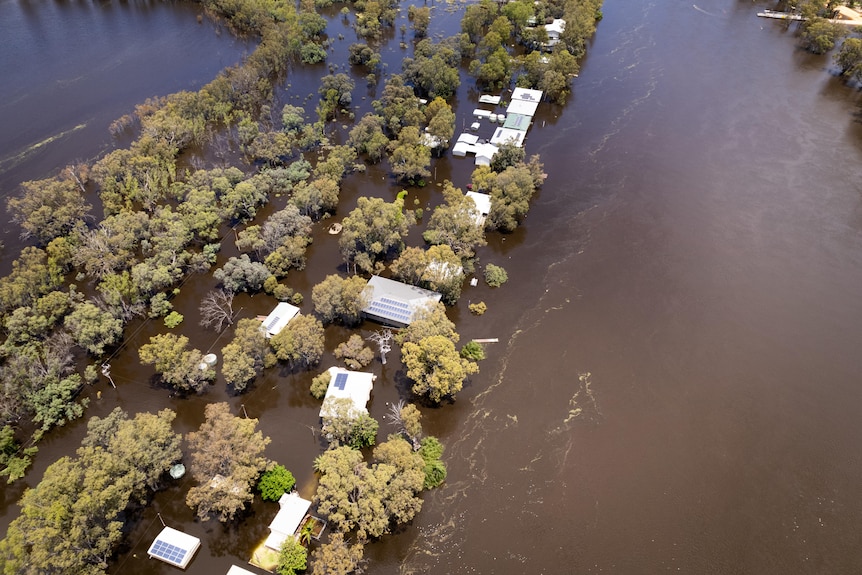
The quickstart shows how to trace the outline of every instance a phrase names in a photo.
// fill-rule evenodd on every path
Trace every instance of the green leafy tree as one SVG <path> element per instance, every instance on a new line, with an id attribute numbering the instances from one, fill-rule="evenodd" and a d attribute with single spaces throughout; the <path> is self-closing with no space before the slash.
<path id="1" fill-rule="evenodd" d="M 305 123 L 305 110 L 300 106 L 294 106 L 287 103 L 282 109 L 282 123 L 284 131 L 293 132 L 298 131 Z"/>
<path id="2" fill-rule="evenodd" d="M 411 5 L 408 10 L 408 17 L 412 22 L 412 26 L 417 37 L 423 37 L 427 35 L 428 27 L 430 23 L 430 8 L 426 6 L 424 7 L 418 7 Z"/>
<path id="3" fill-rule="evenodd" d="M 335 357 L 343 360 L 348 369 L 357 370 L 367 366 L 374 359 L 374 354 L 372 350 L 365 345 L 365 341 L 359 334 L 352 334 L 348 340 L 339 344 L 334 351 Z"/>
<path id="4" fill-rule="evenodd" d="M 402 202 L 397 200 L 393 203 L 388 203 L 380 198 L 359 197 L 357 207 L 342 222 L 343 228 L 339 243 L 342 254 L 349 267 L 355 272 L 359 270 L 369 273 L 373 271 L 375 263 L 391 255 L 397 255 L 403 247 L 403 239 L 409 231 L 409 222 L 402 212 Z"/>
<path id="5" fill-rule="evenodd" d="M 383 121 L 380 116 L 368 113 L 362 117 L 360 121 L 350 130 L 349 135 L 348 143 L 355 148 L 358 153 L 365 154 L 368 159 L 372 163 L 377 163 L 384 157 L 389 141 L 383 131 Z"/>
<path id="6" fill-rule="evenodd" d="M 48 467 L 38 485 L 25 491 L 19 502 L 22 512 L 9 526 L 6 536 L 0 543 L 0 561 L 6 573 L 70 573 L 90 575 L 100 575 L 107 572 L 108 564 L 123 536 L 124 521 L 130 501 L 146 502 L 156 470 L 162 472 L 178 457 L 178 440 L 170 430 L 173 412 L 165 411 L 156 416 L 149 414 L 129 420 L 115 412 L 103 420 L 97 419 L 75 458 L 63 457 Z M 111 427 L 115 436 L 108 441 L 102 437 Z"/>
<path id="7" fill-rule="evenodd" d="M 291 200 L 302 213 L 314 219 L 318 219 L 325 213 L 334 211 L 337 205 L 340 191 L 339 183 L 330 177 L 322 176 L 310 182 L 301 182 L 295 187 Z"/>
<path id="8" fill-rule="evenodd" d="M 444 302 L 454 304 L 460 296 L 464 275 L 460 259 L 448 245 L 434 245 L 426 250 L 410 247 L 404 250 L 401 255 L 392 265 L 393 276 L 401 281 L 439 292 L 443 295 Z"/>
<path id="9" fill-rule="evenodd" d="M 265 336 L 261 329 L 261 322 L 255 319 L 248 318 L 239 320 L 237 324 L 233 340 L 222 349 L 222 374 L 228 384 L 233 386 L 238 393 L 244 391 L 250 382 L 254 380 L 264 368 L 273 366 L 276 362 L 276 357 L 272 352 Z"/>
<path id="10" fill-rule="evenodd" d="M 461 54 L 454 50 L 450 44 L 443 42 L 434 45 L 428 38 L 418 43 L 414 52 L 414 58 L 405 58 L 403 63 L 404 71 L 404 80 L 415 87 L 418 92 L 431 98 L 439 98 L 447 99 L 454 95 L 460 85 L 460 77 L 458 68 L 460 64 Z"/>
<path id="11" fill-rule="evenodd" d="M 526 165 L 522 164 L 516 166 L 509 166 L 501 173 L 495 176 L 491 189 L 491 207 L 485 226 L 507 232 L 513 231 L 524 218 L 529 209 L 529 203 L 536 189 L 535 181 L 530 168 Z"/>
<path id="12" fill-rule="evenodd" d="M 492 287 L 499 287 L 507 281 L 508 281 L 508 275 L 504 268 L 489 263 L 485 267 L 484 277 L 487 284 Z"/>
<path id="13" fill-rule="evenodd" d="M 322 419 L 322 434 L 332 446 L 347 445 L 355 449 L 361 449 L 375 444 L 379 425 L 367 412 L 358 410 L 350 398 L 329 398 L 324 401 L 324 415 Z"/>
<path id="14" fill-rule="evenodd" d="M 343 533 L 335 532 L 330 535 L 327 543 L 315 549 L 311 555 L 311 575 L 348 575 L 352 573 L 358 573 L 363 560 L 364 549 L 362 543 L 349 544 L 345 541 Z"/>
<path id="15" fill-rule="evenodd" d="M 287 537 L 280 548 L 278 562 L 276 569 L 277 575 L 294 575 L 299 572 L 305 571 L 307 566 L 308 550 L 294 537 Z"/>
<path id="16" fill-rule="evenodd" d="M 152 364 L 164 382 L 180 391 L 201 391 L 215 376 L 213 369 L 201 369 L 203 355 L 201 351 L 196 349 L 188 349 L 189 339 L 185 336 L 178 336 L 170 333 L 157 335 L 150 338 L 150 343 L 142 345 L 139 349 L 139 357 L 142 363 L 146 365 Z"/>
<path id="17" fill-rule="evenodd" d="M 441 143 L 440 149 L 448 148 L 454 134 L 455 128 L 455 115 L 448 103 L 438 96 L 428 105 L 426 114 L 428 119 L 427 133 L 432 136 L 438 139 Z"/>
<path id="18" fill-rule="evenodd" d="M 252 487 L 262 472 L 266 469 L 267 462 L 262 453 L 271 440 L 256 429 L 258 420 L 233 416 L 227 403 L 207 404 L 205 411 L 206 420 L 197 431 L 187 435 L 191 458 L 190 471 L 198 484 L 189 490 L 186 501 L 202 521 L 215 517 L 224 522 L 232 519 L 253 498 Z"/>
<path id="19" fill-rule="evenodd" d="M 842 75 L 856 79 L 862 78 L 862 39 L 858 38 L 847 38 L 844 41 L 839 52 L 834 59 L 841 69 Z"/>
<path id="20" fill-rule="evenodd" d="M 424 338 L 417 343 L 407 342 L 401 347 L 408 378 L 413 381 L 412 391 L 418 395 L 424 395 L 437 404 L 445 397 L 453 396 L 462 389 L 463 381 L 471 374 L 478 372 L 478 367 L 474 362 L 461 358 L 452 341 L 444 336 L 438 335 Z"/>
<path id="21" fill-rule="evenodd" d="M 416 343 L 431 336 L 442 336 L 450 340 L 454 345 L 461 338 L 455 329 L 455 324 L 447 317 L 445 305 L 439 302 L 435 302 L 417 310 L 414 314 L 411 324 L 394 336 L 395 341 L 400 345 L 410 342 Z"/>
<path id="22" fill-rule="evenodd" d="M 304 315 L 298 315 L 287 326 L 269 340 L 277 358 L 297 366 L 306 367 L 318 364 L 324 349 L 324 329 L 320 321 L 312 316 Z"/>
<path id="23" fill-rule="evenodd" d="M 447 470 L 445 465 L 441 458 L 444 448 L 437 438 L 430 436 L 422 439 L 420 449 L 418 451 L 424 462 L 424 471 L 425 477 L 423 485 L 424 489 L 431 489 L 439 486 L 445 481 L 447 474 Z"/>
<path id="24" fill-rule="evenodd" d="M 462 347 L 460 353 L 461 357 L 474 361 L 480 361 L 485 359 L 485 355 L 484 348 L 478 343 L 474 341 L 470 341 Z"/>
<path id="25" fill-rule="evenodd" d="M 389 159 L 391 171 L 397 179 L 416 183 L 419 179 L 430 177 L 429 169 L 431 157 L 431 151 L 429 147 L 422 143 L 422 139 L 418 128 L 414 126 L 406 126 L 399 131 L 397 140 L 391 142 Z"/>
<path id="26" fill-rule="evenodd" d="M 444 202 L 435 208 L 423 237 L 427 243 L 448 245 L 456 255 L 462 258 L 472 258 L 477 248 L 486 245 L 485 235 L 481 224 L 480 215 L 473 200 L 454 187 L 451 182 L 445 181 L 442 191 Z"/>
<path id="27" fill-rule="evenodd" d="M 257 486 L 262 498 L 267 501 L 278 501 L 282 495 L 292 490 L 295 485 L 296 481 L 291 472 L 281 465 L 275 464 L 265 471 L 261 476 Z"/>
<path id="28" fill-rule="evenodd" d="M 247 254 L 243 254 L 239 257 L 232 257 L 219 269 L 214 272 L 213 277 L 223 285 L 224 289 L 235 293 L 242 291 L 254 292 L 262 289 L 264 283 L 271 273 L 264 264 L 251 261 Z"/>
<path id="29" fill-rule="evenodd" d="M 410 126 L 420 127 L 424 119 L 424 115 L 420 108 L 419 98 L 415 94 L 412 87 L 406 85 L 404 77 L 396 74 L 389 78 L 379 99 L 372 102 L 372 106 L 376 114 L 382 118 L 385 130 L 391 135 L 397 135 L 403 127 Z"/>
<path id="30" fill-rule="evenodd" d="M 806 48 L 810 51 L 816 54 L 823 54 L 833 49 L 837 40 L 847 33 L 846 29 L 843 25 L 834 23 L 825 18 L 815 17 L 803 23 L 801 37 Z"/>
<path id="31" fill-rule="evenodd" d="M 24 195 L 8 199 L 7 207 L 12 214 L 12 220 L 21 225 L 23 238 L 33 238 L 43 245 L 56 237 L 66 234 L 87 215 L 92 207 L 85 201 L 83 183 L 71 175 L 72 169 L 68 167 L 61 176 L 44 180 L 23 182 L 21 185 Z"/>
<path id="32" fill-rule="evenodd" d="M 143 412 L 130 419 L 126 412 L 117 406 L 108 416 L 101 418 L 94 416 L 87 422 L 87 435 L 82 442 L 83 447 L 101 448 L 120 459 L 130 470 L 134 493 L 140 497 L 149 491 L 154 491 L 159 488 L 162 480 L 172 464 L 180 460 L 182 455 L 180 448 L 181 437 L 172 431 L 172 423 L 176 417 L 176 412 L 166 409 L 155 414 Z"/>
<path id="33" fill-rule="evenodd" d="M 311 395 L 317 399 L 323 399 L 328 389 L 329 384 L 331 380 L 331 374 L 328 370 L 313 378 L 310 388 Z"/>
<path id="34" fill-rule="evenodd" d="M 352 276 L 345 278 L 333 274 L 328 276 L 321 282 L 312 288 L 312 300 L 314 304 L 315 311 L 325 323 L 338 322 L 348 326 L 358 324 L 361 320 L 361 310 L 369 304 L 369 289 L 367 285 L 368 281 L 359 276 Z"/>
<path id="35" fill-rule="evenodd" d="M 10 484 L 24 476 L 26 469 L 30 466 L 33 457 L 39 449 L 34 446 L 24 448 L 15 440 L 14 431 L 11 426 L 5 425 L 0 430 L 0 477 L 6 476 L 7 480 Z"/>
<path id="36" fill-rule="evenodd" d="M 410 521 L 421 508 L 422 501 L 418 496 L 424 481 L 424 462 L 406 440 L 396 437 L 374 448 L 374 456 L 379 461 L 370 466 L 364 462 L 360 452 L 345 446 L 330 449 L 315 460 L 315 470 L 321 474 L 317 495 L 320 511 L 339 531 L 348 531 L 355 528 L 360 539 L 368 537 L 378 537 L 389 531 L 392 525 Z"/>

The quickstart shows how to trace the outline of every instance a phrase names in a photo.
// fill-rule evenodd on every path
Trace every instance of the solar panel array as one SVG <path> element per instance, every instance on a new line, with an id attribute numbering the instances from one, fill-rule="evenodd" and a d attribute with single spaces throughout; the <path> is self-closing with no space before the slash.
<path id="1" fill-rule="evenodd" d="M 271 331 L 274 326 L 279 322 L 280 318 L 279 316 L 274 316 L 272 320 L 266 326 L 267 331 Z"/>
<path id="2" fill-rule="evenodd" d="M 368 309 L 372 314 L 391 319 L 404 323 L 410 323 L 412 316 L 412 312 L 408 304 L 382 296 L 380 299 L 372 302 Z"/>
<path id="3" fill-rule="evenodd" d="M 334 385 L 335 388 L 344 391 L 348 377 L 348 374 L 342 373 L 337 373 Z"/>
<path id="4" fill-rule="evenodd" d="M 182 565 L 183 560 L 188 551 L 187 550 L 158 539 L 153 544 L 150 549 L 149 554 L 170 563 L 174 564 L 178 566 Z"/>

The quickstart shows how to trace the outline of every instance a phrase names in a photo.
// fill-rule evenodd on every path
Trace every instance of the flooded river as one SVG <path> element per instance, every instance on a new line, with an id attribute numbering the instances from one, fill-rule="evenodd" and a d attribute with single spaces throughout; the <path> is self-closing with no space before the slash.
<path id="1" fill-rule="evenodd" d="M 857 92 L 835 77 L 829 61 L 798 50 L 793 28 L 756 18 L 755 12 L 772 4 L 735 0 L 710 0 L 697 4 L 606 0 L 602 20 L 570 101 L 563 109 L 545 105 L 527 140 L 527 153 L 541 153 L 549 176 L 522 229 L 505 239 L 494 235 L 482 258 L 506 267 L 511 281 L 499 289 L 465 288 L 460 306 L 451 312 L 463 337 L 500 337 L 456 403 L 424 412 L 426 429 L 447 445 L 448 482 L 426 497 L 424 510 L 410 527 L 366 548 L 371 573 L 697 573 L 850 573 L 862 571 L 860 474 L 862 341 L 862 208 L 858 179 L 862 141 Z M 154 388 L 130 351 L 114 362 L 119 388 L 93 403 L 88 413 L 102 415 L 118 404 L 133 412 L 170 406 L 179 411 L 178 431 L 196 428 L 206 402 L 224 399 L 257 418 L 273 442 L 267 453 L 293 471 L 304 496 L 314 491 L 310 460 L 322 447 L 313 433 L 318 406 L 307 394 L 308 377 L 271 372 L 245 397 L 228 397 L 219 383 L 207 395 L 179 401 Z M 186 572 L 201 575 L 226 572 L 231 563 L 243 565 L 276 509 L 256 503 L 255 514 L 230 529 L 194 522 L 180 483 L 161 493 L 136 523 L 111 573 L 171 573 L 173 569 L 146 558 L 146 547 L 161 527 L 156 514 L 203 539 L 203 548 Z M 339 265 L 335 241 L 318 234 L 309 257 L 314 264 L 291 285 L 304 292 Z M 379 420 L 403 389 L 403 371 L 395 360 L 373 366 L 379 377 L 370 411 Z M 28 483 L 37 481 L 48 461 L 73 448 L 84 433 L 80 423 L 45 440 Z M 225 342 L 193 325 L 181 327 L 203 349 L 219 349 Z M 439 169 L 462 183 L 470 172 L 466 162 L 449 159 Z M 18 485 L 4 492 L 3 528 L 14 515 Z M 191 313 L 207 286 L 181 294 L 180 312 Z M 247 314 L 265 313 L 272 304 L 261 295 L 241 302 Z M 131 351 L 159 328 L 147 324 L 128 338 Z M 482 299 L 490 309 L 481 319 L 468 315 L 465 305 Z M 472 109 L 465 86 L 459 95 L 459 121 Z M 348 179 L 347 201 L 370 190 Z M 333 344 L 346 338 L 335 331 L 327 335 Z"/>

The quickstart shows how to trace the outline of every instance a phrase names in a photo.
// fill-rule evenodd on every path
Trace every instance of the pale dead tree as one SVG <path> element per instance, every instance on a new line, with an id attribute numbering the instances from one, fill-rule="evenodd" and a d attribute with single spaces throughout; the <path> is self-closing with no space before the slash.
<path id="1" fill-rule="evenodd" d="M 221 332 L 223 328 L 233 323 L 233 311 L 232 306 L 234 295 L 232 292 L 219 289 L 209 291 L 203 298 L 199 309 L 201 316 L 200 325 L 206 328 L 213 327 L 217 332 Z"/>
<path id="2" fill-rule="evenodd" d="M 399 432 L 405 434 L 412 443 L 414 451 L 418 451 L 421 446 L 422 427 L 421 424 L 421 414 L 415 405 L 407 403 L 402 399 L 395 403 L 391 404 L 389 411 L 384 417 L 386 421 L 397 428 Z"/>
<path id="3" fill-rule="evenodd" d="M 396 403 L 390 404 L 389 412 L 384 415 L 384 419 L 390 424 L 399 429 L 399 431 L 403 430 L 403 425 L 401 411 L 406 405 L 406 403 L 402 398 Z"/>
<path id="4" fill-rule="evenodd" d="M 369 340 L 377 344 L 381 357 L 382 364 L 386 365 L 386 355 L 391 349 L 391 343 L 393 336 L 393 332 L 387 328 L 377 332 L 375 332 L 368 337 Z"/>

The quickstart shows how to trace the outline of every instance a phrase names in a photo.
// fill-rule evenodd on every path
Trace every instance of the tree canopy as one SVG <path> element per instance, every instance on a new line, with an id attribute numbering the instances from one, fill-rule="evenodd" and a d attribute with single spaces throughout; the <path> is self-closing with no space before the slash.
<path id="1" fill-rule="evenodd" d="M 214 516 L 223 522 L 231 520 L 253 497 L 252 489 L 261 473 L 266 469 L 267 461 L 263 454 L 271 439 L 256 430 L 258 419 L 236 417 L 230 413 L 230 406 L 226 403 L 207 404 L 205 411 L 206 420 L 196 432 L 189 433 L 186 438 L 190 449 L 190 471 L 198 484 L 189 490 L 186 501 L 203 522 Z"/>

